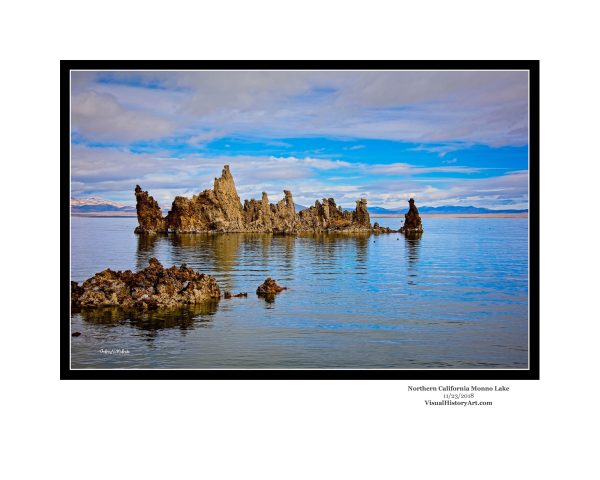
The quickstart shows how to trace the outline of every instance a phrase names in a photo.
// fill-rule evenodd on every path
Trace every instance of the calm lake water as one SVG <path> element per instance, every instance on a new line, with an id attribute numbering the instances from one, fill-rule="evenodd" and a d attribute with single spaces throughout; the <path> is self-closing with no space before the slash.
<path id="1" fill-rule="evenodd" d="M 401 233 L 376 236 L 360 235 L 276 236 L 252 234 L 138 236 L 133 233 L 137 218 L 92 218 L 72 217 L 72 280 L 80 282 L 108 267 L 119 270 L 144 268 L 154 255 L 166 266 L 185 264 L 203 273 L 214 275 L 222 289 L 248 293 L 248 298 L 234 298 L 192 308 L 136 316 L 113 309 L 71 315 L 71 329 L 83 334 L 71 339 L 71 368 L 528 368 L 528 220 L 524 218 L 423 218 L 425 231 L 421 239 L 408 240 Z M 254 293 L 268 275 L 289 288 L 269 303 Z M 399 229 L 401 219 L 372 217 L 371 221 Z"/>

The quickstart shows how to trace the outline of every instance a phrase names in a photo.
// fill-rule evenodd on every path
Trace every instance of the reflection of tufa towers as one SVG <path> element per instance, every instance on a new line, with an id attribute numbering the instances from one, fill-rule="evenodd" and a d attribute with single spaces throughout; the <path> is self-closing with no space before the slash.
<path id="1" fill-rule="evenodd" d="M 164 258 L 167 263 L 186 264 L 205 273 L 215 276 L 225 289 L 247 288 L 238 284 L 240 271 L 246 276 L 256 275 L 260 277 L 263 273 L 268 273 L 275 269 L 289 274 L 293 271 L 295 263 L 294 253 L 296 237 L 287 235 L 272 235 L 252 233 L 235 233 L 219 234 L 206 233 L 198 234 L 137 235 L 137 265 L 139 271 L 147 264 L 150 257 L 157 256 Z M 241 265 L 246 266 L 240 270 Z"/>
<path id="2" fill-rule="evenodd" d="M 415 234 L 416 235 L 406 236 L 405 238 L 406 254 L 407 262 L 409 270 L 414 269 L 417 265 L 419 258 L 420 243 L 421 239 L 421 235 Z"/>
<path id="3" fill-rule="evenodd" d="M 408 285 L 416 285 L 416 279 L 418 275 L 418 266 L 420 245 L 422 232 L 414 232 L 405 234 L 405 240 L 407 267 Z"/>

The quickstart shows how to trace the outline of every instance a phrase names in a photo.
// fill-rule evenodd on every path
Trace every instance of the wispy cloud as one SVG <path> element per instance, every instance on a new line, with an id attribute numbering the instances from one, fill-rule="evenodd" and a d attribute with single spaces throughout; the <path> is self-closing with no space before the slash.
<path id="1" fill-rule="evenodd" d="M 159 72 L 102 74 L 102 82 L 88 72 L 75 80 L 75 96 L 104 91 L 114 98 L 106 104 L 120 106 L 119 116 L 149 110 L 166 118 L 180 130 L 225 130 L 240 134 L 268 133 L 271 137 L 307 135 L 327 135 L 422 142 L 473 142 L 497 146 L 526 144 L 527 138 L 528 85 L 526 72 L 455 71 L 429 72 L 252 72 Z M 104 122 L 96 124 L 88 122 L 82 130 L 87 136 L 108 138 L 110 132 Z M 157 134 L 169 129 L 154 125 L 150 132 Z M 111 132 L 118 136 L 124 135 L 116 129 Z"/>
<path id="2" fill-rule="evenodd" d="M 412 151 L 421 151 L 426 152 L 437 153 L 439 158 L 443 158 L 447 153 L 466 149 L 473 145 L 470 144 L 462 143 L 449 143 L 441 145 L 419 145 L 410 149 Z"/>
<path id="3" fill-rule="evenodd" d="M 200 132 L 189 137 L 187 141 L 190 145 L 197 146 L 202 146 L 214 140 L 225 136 L 227 132 L 221 131 L 214 131 L 210 131 Z"/>
<path id="4" fill-rule="evenodd" d="M 514 208 L 528 208 L 528 185 L 529 177 L 527 171 L 522 173 L 506 174 L 488 178 L 468 179 L 459 179 L 452 182 L 436 186 L 411 180 L 393 180 L 364 185 L 365 190 L 369 192 L 370 203 L 388 208 L 400 208 L 405 206 L 407 199 L 413 197 L 418 199 L 420 205 L 438 206 L 442 205 L 477 206 L 497 209 L 499 205 L 510 205 Z"/>
<path id="5" fill-rule="evenodd" d="M 427 178 L 431 174 L 447 173 L 466 175 L 479 172 L 480 168 L 457 166 L 422 167 L 405 163 L 371 164 L 307 157 L 248 156 L 210 156 L 194 154 L 173 158 L 163 154 L 134 153 L 125 148 L 92 148 L 79 145 L 73 147 L 72 170 L 72 193 L 75 198 L 96 195 L 131 204 L 133 200 L 133 187 L 137 184 L 150 191 L 160 202 L 163 207 L 168 207 L 176 195 L 192 195 L 212 186 L 214 177 L 220 175 L 223 164 L 230 164 L 240 196 L 244 198 L 259 198 L 262 191 L 266 191 L 272 199 L 281 198 L 283 189 L 291 189 L 298 203 L 312 204 L 315 199 L 332 196 L 343 206 L 352 206 L 357 198 L 367 197 L 371 205 L 394 207 L 404 206 L 407 197 L 416 196 L 421 204 L 426 203 L 436 205 L 448 200 L 460 204 L 476 196 L 490 205 L 502 195 L 512 195 L 520 201 L 526 201 L 528 171 L 513 171 L 490 178 L 477 179 L 457 178 Z"/>
<path id="6" fill-rule="evenodd" d="M 249 71 L 193 72 L 72 72 L 71 121 L 77 143 L 72 146 L 72 190 L 74 196 L 98 195 L 131 204 L 135 183 L 150 191 L 166 207 L 175 195 L 190 195 L 209 187 L 225 163 L 231 165 L 242 198 L 257 197 L 265 190 L 275 201 L 284 188 L 292 190 L 297 202 L 309 205 L 322 196 L 334 196 L 342 206 L 352 206 L 358 197 L 369 197 L 369 204 L 390 207 L 404 206 L 407 196 L 416 196 L 421 204 L 470 203 L 483 206 L 527 203 L 528 80 L 526 72 L 459 71 L 419 72 L 402 71 L 372 72 Z"/>
<path id="7" fill-rule="evenodd" d="M 392 164 L 370 165 L 363 165 L 363 168 L 368 170 L 370 173 L 383 174 L 406 175 L 414 175 L 430 173 L 472 173 L 481 171 L 481 168 L 474 167 L 454 166 L 447 166 L 425 167 L 417 166 L 404 163 L 390 163 Z"/>
<path id="8" fill-rule="evenodd" d="M 100 93 L 90 90 L 73 96 L 71 102 L 71 120 L 73 128 L 76 132 L 89 139 L 112 142 L 132 141 L 149 139 L 162 138 L 173 133 L 175 127 L 170 121 L 142 110 L 129 109 L 120 104 L 113 95 L 106 93 Z"/>

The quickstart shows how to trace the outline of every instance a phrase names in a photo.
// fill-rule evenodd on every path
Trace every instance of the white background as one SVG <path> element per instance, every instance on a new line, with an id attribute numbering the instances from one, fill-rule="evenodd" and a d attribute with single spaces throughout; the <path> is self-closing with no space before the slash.
<path id="1" fill-rule="evenodd" d="M 589 2 L 477 1 L 350 2 L 302 1 L 202 2 L 164 1 L 131 2 L 105 0 L 101 2 L 7 2 L 2 6 L 1 38 L 3 66 L 0 81 L 2 132 L 1 166 L 3 219 L 2 226 L 2 397 L 3 478 L 157 478 L 258 479 L 355 478 L 594 478 L 598 473 L 593 461 L 598 449 L 598 274 L 598 154 L 599 120 L 598 19 Z M 425 407 L 422 394 L 408 393 L 406 381 L 142 382 L 59 381 L 59 322 L 69 321 L 59 316 L 59 59 L 541 59 L 541 292 L 541 382 L 505 382 L 514 391 L 493 396 L 493 408 Z M 411 382 L 436 385 L 449 382 Z"/>

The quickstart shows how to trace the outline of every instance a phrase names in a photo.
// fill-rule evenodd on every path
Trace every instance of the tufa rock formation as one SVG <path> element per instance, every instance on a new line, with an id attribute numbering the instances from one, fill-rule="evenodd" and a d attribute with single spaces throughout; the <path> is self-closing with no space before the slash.
<path id="1" fill-rule="evenodd" d="M 414 202 L 414 199 L 410 198 L 409 201 L 409 211 L 405 215 L 405 221 L 403 225 L 400 230 L 401 233 L 410 234 L 418 234 L 423 232 L 423 229 L 420 216 L 417 208 Z"/>
<path id="2" fill-rule="evenodd" d="M 373 225 L 372 232 L 375 234 L 379 234 L 396 233 L 396 231 L 388 227 L 384 227 L 380 226 L 378 222 L 375 222 Z"/>
<path id="3" fill-rule="evenodd" d="M 263 284 L 258 287 L 256 293 L 260 296 L 268 296 L 273 295 L 287 289 L 286 287 L 282 287 L 277 284 L 275 280 L 270 277 L 268 277 Z"/>
<path id="4" fill-rule="evenodd" d="M 166 270 L 156 258 L 151 258 L 148 267 L 138 272 L 126 271 L 115 271 L 107 269 L 94 275 L 80 286 L 75 282 L 71 282 L 71 302 L 73 307 L 99 307 L 118 306 L 128 308 L 152 309 L 162 307 L 171 307 L 189 304 L 197 304 L 207 300 L 220 298 L 220 290 L 214 277 L 198 273 L 185 265 L 179 267 L 173 266 Z"/>
<path id="5" fill-rule="evenodd" d="M 270 204 L 264 191 L 260 201 L 254 199 L 246 200 L 242 206 L 228 165 L 224 165 L 221 177 L 215 179 L 213 190 L 208 189 L 190 198 L 176 197 L 167 216 L 163 217 L 156 201 L 138 186 L 135 187 L 136 205 L 139 226 L 135 229 L 135 233 L 153 233 L 244 232 L 295 234 L 295 233 L 333 231 L 355 232 L 372 231 L 366 199 L 357 200 L 354 212 L 343 211 L 342 207 L 337 206 L 333 198 L 316 201 L 314 205 L 296 214 L 291 191 L 284 190 L 284 198 L 276 204 Z"/>
<path id="6" fill-rule="evenodd" d="M 135 231 L 136 233 L 153 232 L 158 232 L 165 231 L 167 224 L 163 217 L 159 206 L 152 196 L 149 196 L 148 192 L 142 191 L 140 186 L 136 184 L 135 191 L 137 216 L 139 225 Z"/>
<path id="7" fill-rule="evenodd" d="M 246 297 L 248 296 L 247 292 L 240 292 L 236 294 L 232 294 L 231 291 L 227 290 L 225 291 L 224 292 L 224 298 L 226 299 L 230 299 L 234 297 L 238 297 L 238 298 L 242 297 Z"/>

